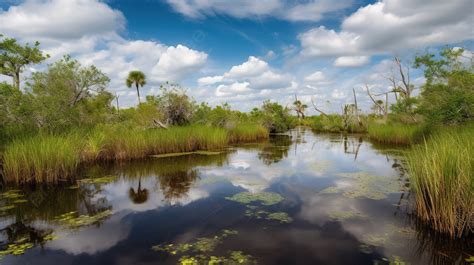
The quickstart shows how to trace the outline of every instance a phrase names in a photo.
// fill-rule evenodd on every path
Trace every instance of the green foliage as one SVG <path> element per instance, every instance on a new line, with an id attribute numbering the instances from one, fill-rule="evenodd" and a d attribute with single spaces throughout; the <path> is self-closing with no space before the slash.
<path id="1" fill-rule="evenodd" d="M 185 90 L 175 84 L 165 83 L 160 86 L 161 94 L 157 96 L 148 98 L 150 101 L 154 101 L 158 107 L 161 113 L 163 113 L 166 119 L 168 124 L 175 125 L 184 125 L 189 124 L 192 118 L 195 111 L 196 107 L 194 100 L 187 95 Z"/>
<path id="2" fill-rule="evenodd" d="M 269 133 L 267 129 L 261 125 L 255 124 L 245 124 L 241 123 L 229 129 L 229 140 L 231 143 L 246 142 L 253 142 L 264 139 L 268 139 Z"/>
<path id="3" fill-rule="evenodd" d="M 13 78 L 13 84 L 16 89 L 20 90 L 20 75 L 26 66 L 34 64 L 40 63 L 50 56 L 48 55 L 44 55 L 39 48 L 39 42 L 36 42 L 32 47 L 28 43 L 24 45 L 19 44 L 16 39 L 10 38 L 4 38 L 0 40 L 0 74 L 8 76 Z M 4 36 L 0 34 L 0 38 Z"/>
<path id="4" fill-rule="evenodd" d="M 416 203 L 416 213 L 422 220 L 428 223 L 436 230 L 454 237 L 460 237 L 465 234 L 473 231 L 474 217 L 474 155 L 474 142 L 474 124 L 465 127 L 442 129 L 423 143 L 413 148 L 407 156 L 408 167 L 410 171 L 412 189 L 415 191 Z"/>
<path id="5" fill-rule="evenodd" d="M 429 122 L 435 123 L 452 124 L 461 124 L 473 120 L 474 116 L 474 67 L 472 60 L 468 63 L 461 57 L 464 51 L 461 49 L 452 49 L 446 48 L 441 52 L 439 58 L 432 54 L 427 54 L 422 56 L 418 56 L 415 61 L 415 66 L 419 68 L 423 68 L 426 80 L 421 96 L 421 103 L 419 108 L 419 112 L 426 116 Z"/>
<path id="6" fill-rule="evenodd" d="M 140 71 L 137 70 L 129 72 L 129 73 L 125 82 L 127 87 L 130 88 L 134 85 L 137 91 L 137 95 L 139 103 L 141 102 L 140 97 L 139 88 L 144 86 L 146 83 L 146 77 L 144 73 Z"/>
<path id="7" fill-rule="evenodd" d="M 266 102 L 265 100 L 261 109 L 254 108 L 250 114 L 252 118 L 260 121 L 271 133 L 275 133 L 284 132 L 296 125 L 296 121 L 293 119 L 289 113 L 289 109 L 280 105 L 278 103 L 267 100 Z"/>

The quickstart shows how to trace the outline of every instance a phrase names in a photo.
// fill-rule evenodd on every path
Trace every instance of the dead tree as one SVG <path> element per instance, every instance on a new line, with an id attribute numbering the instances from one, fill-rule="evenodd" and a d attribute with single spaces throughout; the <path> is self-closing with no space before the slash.
<path id="1" fill-rule="evenodd" d="M 388 116 L 388 94 L 391 93 L 392 93 L 392 91 L 386 92 L 380 94 L 372 95 L 370 92 L 369 86 L 366 84 L 365 83 L 366 90 L 369 97 L 378 108 L 380 109 L 384 116 L 384 119 L 387 120 Z M 380 95 L 385 95 L 385 106 L 381 105 L 377 100 L 375 100 L 374 96 L 382 96 Z"/>
<path id="2" fill-rule="evenodd" d="M 321 114 L 322 115 L 326 117 L 328 117 L 328 115 L 317 107 L 316 104 L 315 104 L 313 99 L 311 99 L 312 104 L 315 110 Z"/>
<path id="3" fill-rule="evenodd" d="M 355 113 L 357 120 L 359 125 L 361 126 L 362 124 L 358 111 L 357 99 L 356 96 L 355 89 L 353 88 L 354 101 Z"/>

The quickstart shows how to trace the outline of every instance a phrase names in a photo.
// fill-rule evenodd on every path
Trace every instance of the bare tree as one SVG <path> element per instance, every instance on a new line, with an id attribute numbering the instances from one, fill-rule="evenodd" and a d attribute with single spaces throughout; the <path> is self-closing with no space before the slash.
<path id="1" fill-rule="evenodd" d="M 316 104 L 315 104 L 313 99 L 311 99 L 312 104 L 315 110 L 321 114 L 322 115 L 327 117 L 328 115 L 317 107 Z"/>
<path id="2" fill-rule="evenodd" d="M 393 92 L 394 91 L 390 91 L 378 94 L 372 95 L 370 91 L 369 86 L 366 84 L 365 83 L 366 90 L 369 97 L 373 102 L 380 110 L 383 114 L 386 121 L 388 117 L 388 94 Z M 385 95 L 385 105 L 382 105 L 379 100 L 377 100 L 373 97 L 376 96 L 382 96 L 380 95 Z"/>

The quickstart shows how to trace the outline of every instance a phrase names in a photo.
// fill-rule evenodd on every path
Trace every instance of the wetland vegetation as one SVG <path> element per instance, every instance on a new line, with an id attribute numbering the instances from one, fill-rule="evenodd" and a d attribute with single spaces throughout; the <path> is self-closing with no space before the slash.
<path id="1" fill-rule="evenodd" d="M 9 262 L 26 262 L 34 257 L 49 262 L 52 256 L 40 256 L 42 251 L 56 255 L 72 262 L 85 253 L 91 264 L 108 260 L 104 253 L 119 258 L 128 247 L 133 250 L 135 260 L 153 258 L 163 263 L 200 264 L 240 264 L 298 262 L 307 258 L 314 262 L 353 262 L 352 257 L 363 263 L 402 264 L 407 260 L 414 264 L 472 262 L 474 223 L 474 125 L 474 65 L 460 59 L 464 50 L 447 48 L 438 55 L 430 54 L 416 56 L 412 67 L 424 70 L 425 84 L 415 87 L 408 78 L 411 67 L 394 58 L 401 75 L 390 77 L 394 85 L 381 95 L 395 95 L 394 104 L 375 98 L 367 85 L 365 91 L 374 103 L 371 113 L 360 110 L 354 89 L 354 103 L 341 106 L 341 113 L 326 113 L 312 101 L 312 106 L 319 115 L 307 115 L 310 103 L 297 99 L 289 107 L 267 100 L 248 113 L 234 110 L 227 104 L 212 107 L 205 103 L 197 103 L 178 85 L 163 82 L 158 93 L 141 100 L 138 92 L 146 83 L 146 77 L 141 71 L 132 71 L 124 82 L 137 92 L 139 105 L 120 109 L 118 97 L 107 90 L 110 79 L 94 66 L 83 66 L 70 55 L 29 76 L 25 84 L 5 66 L 20 57 L 24 59 L 20 69 L 43 61 L 47 57 L 37 46 L 24 45 L 11 38 L 0 39 L 0 73 L 15 77 L 12 84 L 0 82 L 0 126 L 2 191 L 0 195 L 0 212 L 3 223 L 0 254 Z M 324 241 L 326 236 L 334 240 L 325 251 L 332 254 L 334 249 L 346 254 L 329 257 L 321 253 L 312 254 L 311 247 Z M 93 241 L 73 248 L 68 236 L 77 241 Z M 421 253 L 411 253 L 406 241 L 418 246 Z M 104 241 L 108 233 L 115 233 L 117 237 Z M 138 246 L 134 245 L 139 237 L 145 238 Z M 266 255 L 268 251 L 281 253 Z"/>

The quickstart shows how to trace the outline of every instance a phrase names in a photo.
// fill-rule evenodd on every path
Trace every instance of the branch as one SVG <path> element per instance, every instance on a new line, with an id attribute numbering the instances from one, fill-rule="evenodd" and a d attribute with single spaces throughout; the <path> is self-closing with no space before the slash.
<path id="1" fill-rule="evenodd" d="M 317 111 L 324 116 L 328 117 L 328 115 L 324 112 L 317 108 L 317 106 L 315 104 L 313 99 L 311 99 L 312 104 L 315 110 Z"/>

